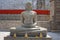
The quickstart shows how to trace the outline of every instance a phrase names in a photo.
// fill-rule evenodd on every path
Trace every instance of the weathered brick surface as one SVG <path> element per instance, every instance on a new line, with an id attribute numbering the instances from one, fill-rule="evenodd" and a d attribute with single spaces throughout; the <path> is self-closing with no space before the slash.
<path id="1" fill-rule="evenodd" d="M 49 21 L 40 21 L 40 23 L 39 21 L 37 25 L 41 26 L 42 27 L 48 28 L 49 26 Z"/>
<path id="2" fill-rule="evenodd" d="M 37 18 L 38 21 L 48 21 L 50 18 L 50 16 L 48 15 L 38 15 Z"/>
<path id="3" fill-rule="evenodd" d="M 4 21 L 0 21 L 0 28 L 2 29 L 7 28 L 5 29 L 12 27 L 20 26 L 21 25 L 21 21 L 14 21 L 2 20 Z"/>
<path id="4" fill-rule="evenodd" d="M 20 20 L 20 14 L 0 14 L 0 20 Z"/>

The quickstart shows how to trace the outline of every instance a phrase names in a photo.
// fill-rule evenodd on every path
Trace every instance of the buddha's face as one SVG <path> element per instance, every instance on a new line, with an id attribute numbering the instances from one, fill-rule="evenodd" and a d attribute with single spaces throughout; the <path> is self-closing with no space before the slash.
<path id="1" fill-rule="evenodd" d="M 29 11 L 32 10 L 32 6 L 31 3 L 28 2 L 27 4 L 26 2 L 25 9 Z"/>

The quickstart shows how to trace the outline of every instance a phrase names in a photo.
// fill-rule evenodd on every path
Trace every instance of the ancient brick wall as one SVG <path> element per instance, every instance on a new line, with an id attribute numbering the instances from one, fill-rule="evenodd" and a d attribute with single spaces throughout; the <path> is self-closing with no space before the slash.
<path id="1" fill-rule="evenodd" d="M 22 24 L 20 20 L 20 16 L 21 18 L 20 14 L 15 14 L 17 15 L 13 14 L 0 14 L 0 28 L 2 29 L 6 28 L 4 29 L 12 27 L 16 27 Z M 49 21 L 49 15 L 37 15 L 37 21 L 38 21 L 37 25 L 42 27 L 46 27 L 46 29 L 48 24 L 49 26 L 48 22 L 49 23 L 48 19 Z M 46 21 L 46 22 L 45 23 L 45 21 Z"/>

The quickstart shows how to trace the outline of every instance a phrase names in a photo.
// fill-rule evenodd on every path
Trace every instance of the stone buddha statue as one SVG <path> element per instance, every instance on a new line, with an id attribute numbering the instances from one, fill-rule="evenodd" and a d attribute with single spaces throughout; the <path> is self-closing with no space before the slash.
<path id="1" fill-rule="evenodd" d="M 30 2 L 28 2 L 27 4 L 26 2 L 25 9 L 27 11 L 23 11 L 21 14 L 21 19 L 22 25 L 20 26 L 14 27 L 16 28 L 11 28 L 10 32 L 12 32 L 10 34 L 11 36 L 15 34 L 13 33 L 16 33 L 16 35 L 22 37 L 20 36 L 24 36 L 27 32 L 28 36 L 33 36 L 33 37 L 37 35 L 38 35 L 39 37 L 41 30 L 43 34 L 44 33 L 45 37 L 46 36 L 46 32 L 47 30 L 36 25 L 37 23 L 37 15 L 35 11 L 32 11 L 32 6 Z M 44 32 L 43 32 L 43 31 L 44 31 Z"/>
<path id="2" fill-rule="evenodd" d="M 37 15 L 35 11 L 32 11 L 32 7 L 31 3 L 27 2 L 29 3 L 26 3 L 25 8 L 26 11 L 22 12 L 21 15 L 21 22 L 23 23 L 22 27 L 31 28 L 35 27 L 37 23 Z"/>

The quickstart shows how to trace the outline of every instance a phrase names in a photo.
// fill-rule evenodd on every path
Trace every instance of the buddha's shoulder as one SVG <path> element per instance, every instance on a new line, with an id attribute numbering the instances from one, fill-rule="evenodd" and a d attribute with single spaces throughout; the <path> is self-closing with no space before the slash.
<path id="1" fill-rule="evenodd" d="M 31 13 L 36 14 L 36 12 L 34 11 L 29 11 L 31 12 L 25 11 L 24 11 L 20 14 L 24 14 Z"/>
<path id="2" fill-rule="evenodd" d="M 26 11 L 22 11 L 24 12 L 21 12 L 21 14 L 24 13 L 26 13 Z"/>
<path id="3" fill-rule="evenodd" d="M 33 13 L 37 13 L 35 11 L 31 11 Z"/>
<path id="4" fill-rule="evenodd" d="M 33 15 L 37 15 L 38 14 L 34 11 L 31 11 Z"/>

